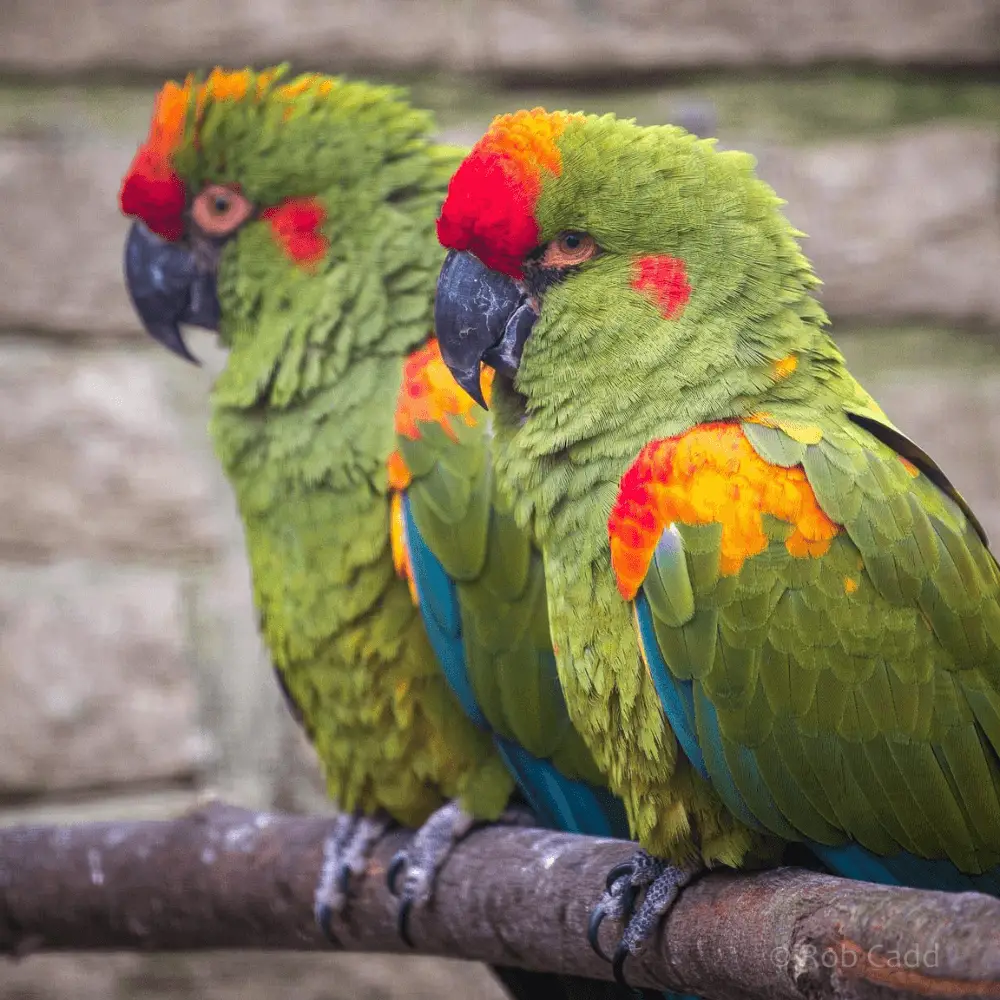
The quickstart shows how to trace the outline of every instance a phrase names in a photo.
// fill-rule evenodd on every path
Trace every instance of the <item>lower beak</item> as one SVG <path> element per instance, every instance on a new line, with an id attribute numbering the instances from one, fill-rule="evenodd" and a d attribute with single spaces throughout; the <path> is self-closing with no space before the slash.
<path id="1" fill-rule="evenodd" d="M 214 331 L 219 328 L 220 312 L 216 291 L 215 273 L 199 264 L 192 252 L 181 245 L 163 240 L 140 223 L 135 221 L 130 229 L 126 243 L 124 264 L 127 288 L 135 308 L 147 332 L 165 347 L 187 360 L 197 364 L 197 360 L 189 351 L 180 332 L 180 323 L 200 326 Z"/>
<path id="2" fill-rule="evenodd" d="M 447 256 L 438 280 L 435 308 L 435 328 L 443 359 L 458 383 L 482 408 L 487 409 L 480 383 L 481 364 L 485 363 L 500 373 L 512 377 L 516 374 L 525 342 L 537 317 L 528 297 L 512 279 L 485 266 L 472 253 L 452 251 Z"/>

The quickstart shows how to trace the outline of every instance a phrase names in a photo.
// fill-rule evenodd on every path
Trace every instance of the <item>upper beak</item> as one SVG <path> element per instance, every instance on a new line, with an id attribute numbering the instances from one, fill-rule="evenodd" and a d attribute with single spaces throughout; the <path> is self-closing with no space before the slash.
<path id="1" fill-rule="evenodd" d="M 443 359 L 457 381 L 479 405 L 487 409 L 480 382 L 481 363 L 486 363 L 500 373 L 513 377 L 517 372 L 524 344 L 537 317 L 527 295 L 514 280 L 485 266 L 473 254 L 451 250 L 447 256 L 438 279 L 435 308 L 435 327 Z"/>
<path id="2" fill-rule="evenodd" d="M 178 244 L 162 240 L 138 221 L 130 229 L 126 243 L 124 264 L 127 287 L 136 310 L 144 326 L 153 338 L 181 357 L 196 364 L 197 360 L 189 351 L 181 335 L 179 324 L 184 323 L 217 330 L 220 318 L 214 271 L 201 264 L 190 250 Z"/>

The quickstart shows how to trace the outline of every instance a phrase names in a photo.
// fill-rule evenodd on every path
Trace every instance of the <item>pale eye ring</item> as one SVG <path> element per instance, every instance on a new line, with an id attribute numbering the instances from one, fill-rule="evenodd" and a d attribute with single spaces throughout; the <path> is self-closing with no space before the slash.
<path id="1" fill-rule="evenodd" d="M 253 211 L 253 204 L 233 185 L 209 184 L 198 193 L 191 206 L 191 217 L 198 229 L 211 236 L 226 236 L 231 234 L 250 217 Z"/>
<path id="2" fill-rule="evenodd" d="M 599 250 L 596 240 L 589 233 L 572 230 L 568 230 L 561 233 L 546 245 L 540 261 L 543 267 L 563 269 L 581 264 L 595 256 Z"/>

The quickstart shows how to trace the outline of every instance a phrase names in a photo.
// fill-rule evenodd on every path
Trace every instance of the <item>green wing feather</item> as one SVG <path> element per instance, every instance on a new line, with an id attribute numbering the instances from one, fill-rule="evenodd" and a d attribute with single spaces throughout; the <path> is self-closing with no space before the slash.
<path id="1" fill-rule="evenodd" d="M 832 421 L 817 444 L 802 444 L 774 427 L 744 424 L 746 437 L 763 460 L 786 467 L 801 464 L 822 510 L 843 528 L 821 557 L 795 558 L 784 546 L 790 527 L 765 516 L 769 545 L 728 578 L 718 576 L 721 534 L 714 526 L 675 526 L 685 546 L 683 563 L 649 572 L 643 587 L 663 659 L 678 682 L 693 681 L 699 744 L 721 743 L 721 753 L 705 755 L 716 768 L 724 765 L 743 802 L 764 826 L 834 845 L 850 839 L 879 854 L 890 855 L 904 849 L 922 856 L 950 858 L 964 872 L 979 873 L 1000 863 L 1000 570 L 970 509 L 934 462 L 880 416 L 866 413 Z"/>

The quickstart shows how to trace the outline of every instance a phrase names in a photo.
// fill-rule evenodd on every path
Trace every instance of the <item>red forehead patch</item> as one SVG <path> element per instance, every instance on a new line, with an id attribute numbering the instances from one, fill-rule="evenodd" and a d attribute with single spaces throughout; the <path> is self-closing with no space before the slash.
<path id="1" fill-rule="evenodd" d="M 562 167 L 560 151 L 556 143 L 571 116 L 563 112 L 549 113 L 537 108 L 497 117 L 460 166 L 452 179 L 438 224 L 438 238 L 445 248 L 470 251 L 489 267 L 514 277 L 521 277 L 521 263 L 525 255 L 538 245 L 539 229 L 534 214 L 545 172 L 558 177 Z"/>
<path id="2" fill-rule="evenodd" d="M 125 215 L 140 219 L 155 233 L 169 240 L 179 239 L 183 232 L 183 212 L 185 205 L 184 184 L 174 172 L 170 163 L 170 156 L 181 138 L 192 89 L 192 77 L 182 85 L 170 80 L 156 96 L 153 115 L 147 140 L 138 150 L 122 183 L 119 199 L 121 210 Z"/>

